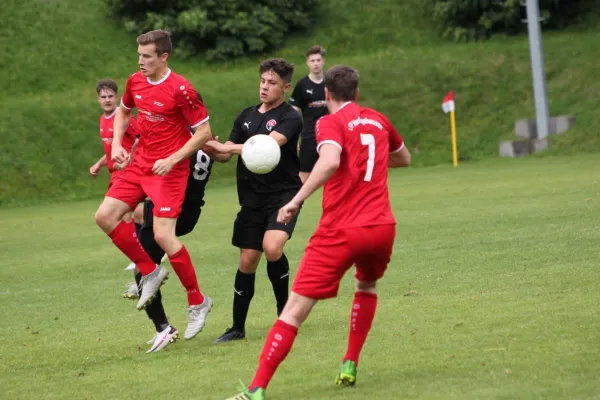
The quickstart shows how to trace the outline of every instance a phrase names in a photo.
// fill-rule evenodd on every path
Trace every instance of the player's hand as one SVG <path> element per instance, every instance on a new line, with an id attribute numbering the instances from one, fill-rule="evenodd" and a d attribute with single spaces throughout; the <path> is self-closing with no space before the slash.
<path id="1" fill-rule="evenodd" d="M 220 154 L 227 154 L 231 153 L 229 146 L 222 144 L 216 140 L 209 140 L 205 145 L 208 151 Z"/>
<path id="2" fill-rule="evenodd" d="M 163 176 L 167 174 L 173 168 L 174 164 L 169 158 L 165 158 L 167 159 L 160 159 L 155 162 L 153 167 L 152 169 L 153 173 L 154 173 L 160 176 Z"/>
<path id="3" fill-rule="evenodd" d="M 134 161 L 134 157 L 133 153 L 129 153 L 128 156 L 128 158 L 122 163 L 116 163 L 113 165 L 113 169 L 121 171 L 122 170 Z"/>
<path id="4" fill-rule="evenodd" d="M 125 149 L 121 146 L 115 146 L 113 143 L 111 153 L 111 160 L 116 163 L 120 164 L 126 161 L 129 157 L 129 155 Z"/>
<path id="5" fill-rule="evenodd" d="M 89 171 L 91 176 L 95 178 L 98 175 L 101 168 L 98 164 L 99 163 L 95 163 L 92 167 L 91 166 Z"/>
<path id="6" fill-rule="evenodd" d="M 298 213 L 301 205 L 297 203 L 292 200 L 283 207 L 279 209 L 277 218 L 277 222 L 286 224 L 290 222 L 294 216 Z"/>

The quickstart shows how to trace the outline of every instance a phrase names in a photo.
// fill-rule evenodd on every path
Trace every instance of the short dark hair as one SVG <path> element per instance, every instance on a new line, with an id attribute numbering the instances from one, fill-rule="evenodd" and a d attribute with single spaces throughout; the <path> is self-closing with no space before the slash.
<path id="1" fill-rule="evenodd" d="M 273 59 L 268 59 L 262 62 L 259 67 L 259 73 L 261 76 L 264 72 L 271 71 L 277 73 L 282 80 L 286 83 L 292 82 L 291 81 L 294 70 L 294 65 L 281 58 L 271 58 Z"/>
<path id="2" fill-rule="evenodd" d="M 157 54 L 160 56 L 165 53 L 170 55 L 172 51 L 172 44 L 170 32 L 163 30 L 154 30 L 145 33 L 137 37 L 137 44 L 142 45 L 155 44 Z"/>
<path id="3" fill-rule="evenodd" d="M 326 72 L 324 80 L 325 86 L 333 98 L 334 99 L 340 101 L 351 101 L 355 99 L 358 86 L 359 76 L 358 71 L 355 69 L 345 65 L 336 65 Z"/>
<path id="4" fill-rule="evenodd" d="M 322 46 L 318 45 L 312 45 L 314 46 L 310 47 L 306 53 L 306 56 L 307 58 L 312 55 L 318 54 L 324 57 L 326 53 L 326 51 Z"/>
<path id="5" fill-rule="evenodd" d="M 97 82 L 96 86 L 96 90 L 98 95 L 100 94 L 101 90 L 105 89 L 109 89 L 115 92 L 115 94 L 118 92 L 118 88 L 117 84 L 114 80 L 107 78 L 106 78 Z"/>

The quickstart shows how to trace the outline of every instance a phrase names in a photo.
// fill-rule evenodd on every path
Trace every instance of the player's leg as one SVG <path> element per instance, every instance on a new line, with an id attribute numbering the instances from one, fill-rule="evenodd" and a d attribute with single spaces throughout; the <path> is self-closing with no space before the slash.
<path id="1" fill-rule="evenodd" d="M 141 227 L 144 222 L 143 213 L 144 215 L 144 203 L 139 203 L 131 214 L 128 213 L 123 219 L 127 222 L 129 221 L 125 218 L 129 216 L 129 220 L 133 219 L 138 237 L 139 239 L 139 234 Z M 132 299 L 137 298 L 137 287 L 135 290 L 130 292 L 131 295 L 125 296 L 124 297 Z M 135 265 L 133 262 L 126 266 L 124 270 L 131 270 L 131 271 L 135 270 Z"/>
<path id="2" fill-rule="evenodd" d="M 291 349 L 299 328 L 306 319 L 317 301 L 337 296 L 340 281 L 343 275 L 352 264 L 351 254 L 348 247 L 346 237 L 338 232 L 330 232 L 323 234 L 317 230 L 311 239 L 307 247 L 294 280 L 291 294 L 282 313 L 269 332 L 259 359 L 259 365 L 252 382 L 246 390 L 239 394 L 237 398 L 244 399 L 264 399 L 265 391 L 277 368 L 286 357 Z"/>
<path id="3" fill-rule="evenodd" d="M 276 299 L 277 315 L 280 315 L 288 299 L 289 285 L 289 278 L 290 272 L 288 259 L 283 251 L 285 244 L 289 238 L 289 234 L 285 231 L 272 229 L 265 232 L 263 243 L 264 252 L 267 260 L 267 272 Z"/>
<path id="4" fill-rule="evenodd" d="M 98 209 L 95 215 L 96 222 L 101 229 L 111 238 L 113 242 L 131 261 L 137 265 L 143 275 L 148 275 L 154 271 L 156 267 L 148 255 L 142 248 L 137 237 L 134 224 L 125 222 L 122 219 L 125 214 L 131 210 L 131 205 L 121 200 L 111 197 L 106 197 Z"/>
<path id="5" fill-rule="evenodd" d="M 267 261 L 267 270 L 268 276 L 271 282 L 277 305 L 277 315 L 280 315 L 285 305 L 288 298 L 289 286 L 289 263 L 284 251 L 284 247 L 286 243 L 291 237 L 295 228 L 299 213 L 287 224 L 281 224 L 277 222 L 277 216 L 279 208 L 288 203 L 295 194 L 295 192 L 283 196 L 266 212 L 267 226 L 262 245 Z"/>
<path id="6" fill-rule="evenodd" d="M 148 352 L 154 352 L 159 351 L 166 347 L 169 343 L 175 342 L 178 337 L 178 332 L 176 328 L 171 326 L 166 315 L 162 301 L 162 294 L 160 290 L 156 292 L 156 297 L 146 306 L 145 310 L 149 318 L 155 326 L 156 334 L 154 338 L 151 342 L 152 345 Z M 160 264 L 162 258 L 165 253 L 156 242 L 153 231 L 153 204 L 150 200 L 146 200 L 141 208 L 143 209 L 142 216 L 143 223 L 140 227 L 138 234 L 141 244 L 156 264 Z M 136 283 L 139 285 L 141 278 L 140 273 L 135 274 Z"/>
<path id="7" fill-rule="evenodd" d="M 181 212 L 186 190 L 189 171 L 187 163 L 181 163 L 175 166 L 166 176 L 153 175 L 145 176 L 141 183 L 145 192 L 154 204 L 153 217 L 154 238 L 159 245 L 166 253 L 173 269 L 186 290 L 188 299 L 188 326 L 184 337 L 191 340 L 204 326 L 206 317 L 212 306 L 212 300 L 201 293 L 196 276 L 195 270 L 188 252 L 176 235 L 176 221 Z"/>
<path id="8" fill-rule="evenodd" d="M 140 283 L 141 293 L 137 306 L 138 309 L 143 309 L 154 296 L 168 275 L 168 271 L 155 264 L 141 245 L 133 223 L 126 223 L 121 220 L 124 214 L 120 214 L 118 226 L 108 234 L 121 250 L 126 253 L 142 274 L 142 278 Z M 129 210 L 133 210 L 147 196 L 143 186 L 144 175 L 139 165 L 135 163 L 126 168 L 110 188 L 107 194 L 107 198 L 120 199 L 129 206 Z M 96 216 L 99 224 L 107 233 L 110 226 L 103 226 L 106 219 L 102 205 Z"/>
<path id="9" fill-rule="evenodd" d="M 171 265 L 178 277 L 181 283 L 186 290 L 188 299 L 188 325 L 184 337 L 186 339 L 191 339 L 197 335 L 204 327 L 206 318 L 212 307 L 212 301 L 210 297 L 204 296 L 200 290 L 195 270 L 188 251 L 175 234 L 176 218 L 160 217 L 156 215 L 160 204 L 156 204 L 154 210 L 155 214 L 154 219 L 154 238 L 159 245 L 167 254 Z"/>
<path id="10" fill-rule="evenodd" d="M 383 277 L 391 257 L 395 236 L 395 225 L 382 225 L 356 229 L 348 233 L 349 241 L 355 252 L 356 262 L 356 279 L 355 294 L 351 308 L 350 323 L 350 328 L 346 353 L 342 361 L 342 367 L 335 380 L 337 385 L 353 386 L 356 381 L 357 369 L 361 352 L 371 328 L 377 308 L 377 297 L 376 282 Z"/>
<path id="11" fill-rule="evenodd" d="M 262 244 L 265 228 L 262 211 L 246 207 L 242 207 L 236 217 L 233 229 L 232 244 L 240 249 L 240 260 L 234 281 L 233 306 L 233 323 L 232 327 L 227 329 L 214 343 L 220 343 L 238 340 L 245 338 L 245 325 L 250 304 L 254 295 L 255 285 L 255 274 L 262 255 Z"/>

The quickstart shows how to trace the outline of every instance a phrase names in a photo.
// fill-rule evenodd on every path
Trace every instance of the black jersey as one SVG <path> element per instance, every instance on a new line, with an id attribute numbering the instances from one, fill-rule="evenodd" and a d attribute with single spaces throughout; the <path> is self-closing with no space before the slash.
<path id="1" fill-rule="evenodd" d="M 228 140 L 237 144 L 244 144 L 249 137 L 259 134 L 264 134 L 268 135 L 275 130 L 286 137 L 287 141 L 281 148 L 281 155 L 280 162 L 274 170 L 266 174 L 254 174 L 247 169 L 239 156 L 237 164 L 237 186 L 240 205 L 261 206 L 268 197 L 300 188 L 301 184 L 299 177 L 299 161 L 297 151 L 297 143 L 302 130 L 303 123 L 299 113 L 284 101 L 280 106 L 264 113 L 258 111 L 260 105 L 255 105 L 244 110 L 236 119 Z"/>
<path id="2" fill-rule="evenodd" d="M 191 156 L 189 160 L 190 164 L 190 171 L 187 184 L 184 201 L 182 207 L 196 207 L 201 208 L 205 203 L 204 199 L 205 191 L 211 172 L 214 161 L 203 151 L 199 150 L 196 155 Z"/>
<path id="3" fill-rule="evenodd" d="M 315 140 L 315 125 L 318 119 L 328 113 L 326 102 L 324 81 L 318 84 L 314 82 L 307 76 L 298 81 L 289 100 L 290 104 L 301 109 L 304 122 L 304 128 L 302 135 L 302 140 Z"/>

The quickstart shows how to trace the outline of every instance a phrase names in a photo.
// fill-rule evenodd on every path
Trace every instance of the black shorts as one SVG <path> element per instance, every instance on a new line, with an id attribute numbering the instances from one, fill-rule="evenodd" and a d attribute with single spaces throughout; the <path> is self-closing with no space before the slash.
<path id="1" fill-rule="evenodd" d="M 278 210 L 292 199 L 297 192 L 295 191 L 282 194 L 265 201 L 261 207 L 242 206 L 234 222 L 232 241 L 233 245 L 241 249 L 251 249 L 263 252 L 262 244 L 265 232 L 269 230 L 278 230 L 286 232 L 289 236 L 288 241 L 292 236 L 299 213 L 287 224 L 282 224 L 277 222 Z"/>
<path id="2" fill-rule="evenodd" d="M 300 146 L 299 158 L 300 164 L 300 172 L 311 172 L 318 158 L 318 156 L 316 140 L 312 139 L 302 139 Z"/>
<path id="3" fill-rule="evenodd" d="M 183 236 L 191 232 L 192 232 L 200 217 L 202 205 L 196 203 L 184 201 L 180 215 L 177 219 L 175 231 L 176 231 L 176 236 Z M 153 223 L 153 211 L 154 205 L 151 200 L 145 200 L 144 205 L 144 221 L 143 228 L 152 231 Z"/>

